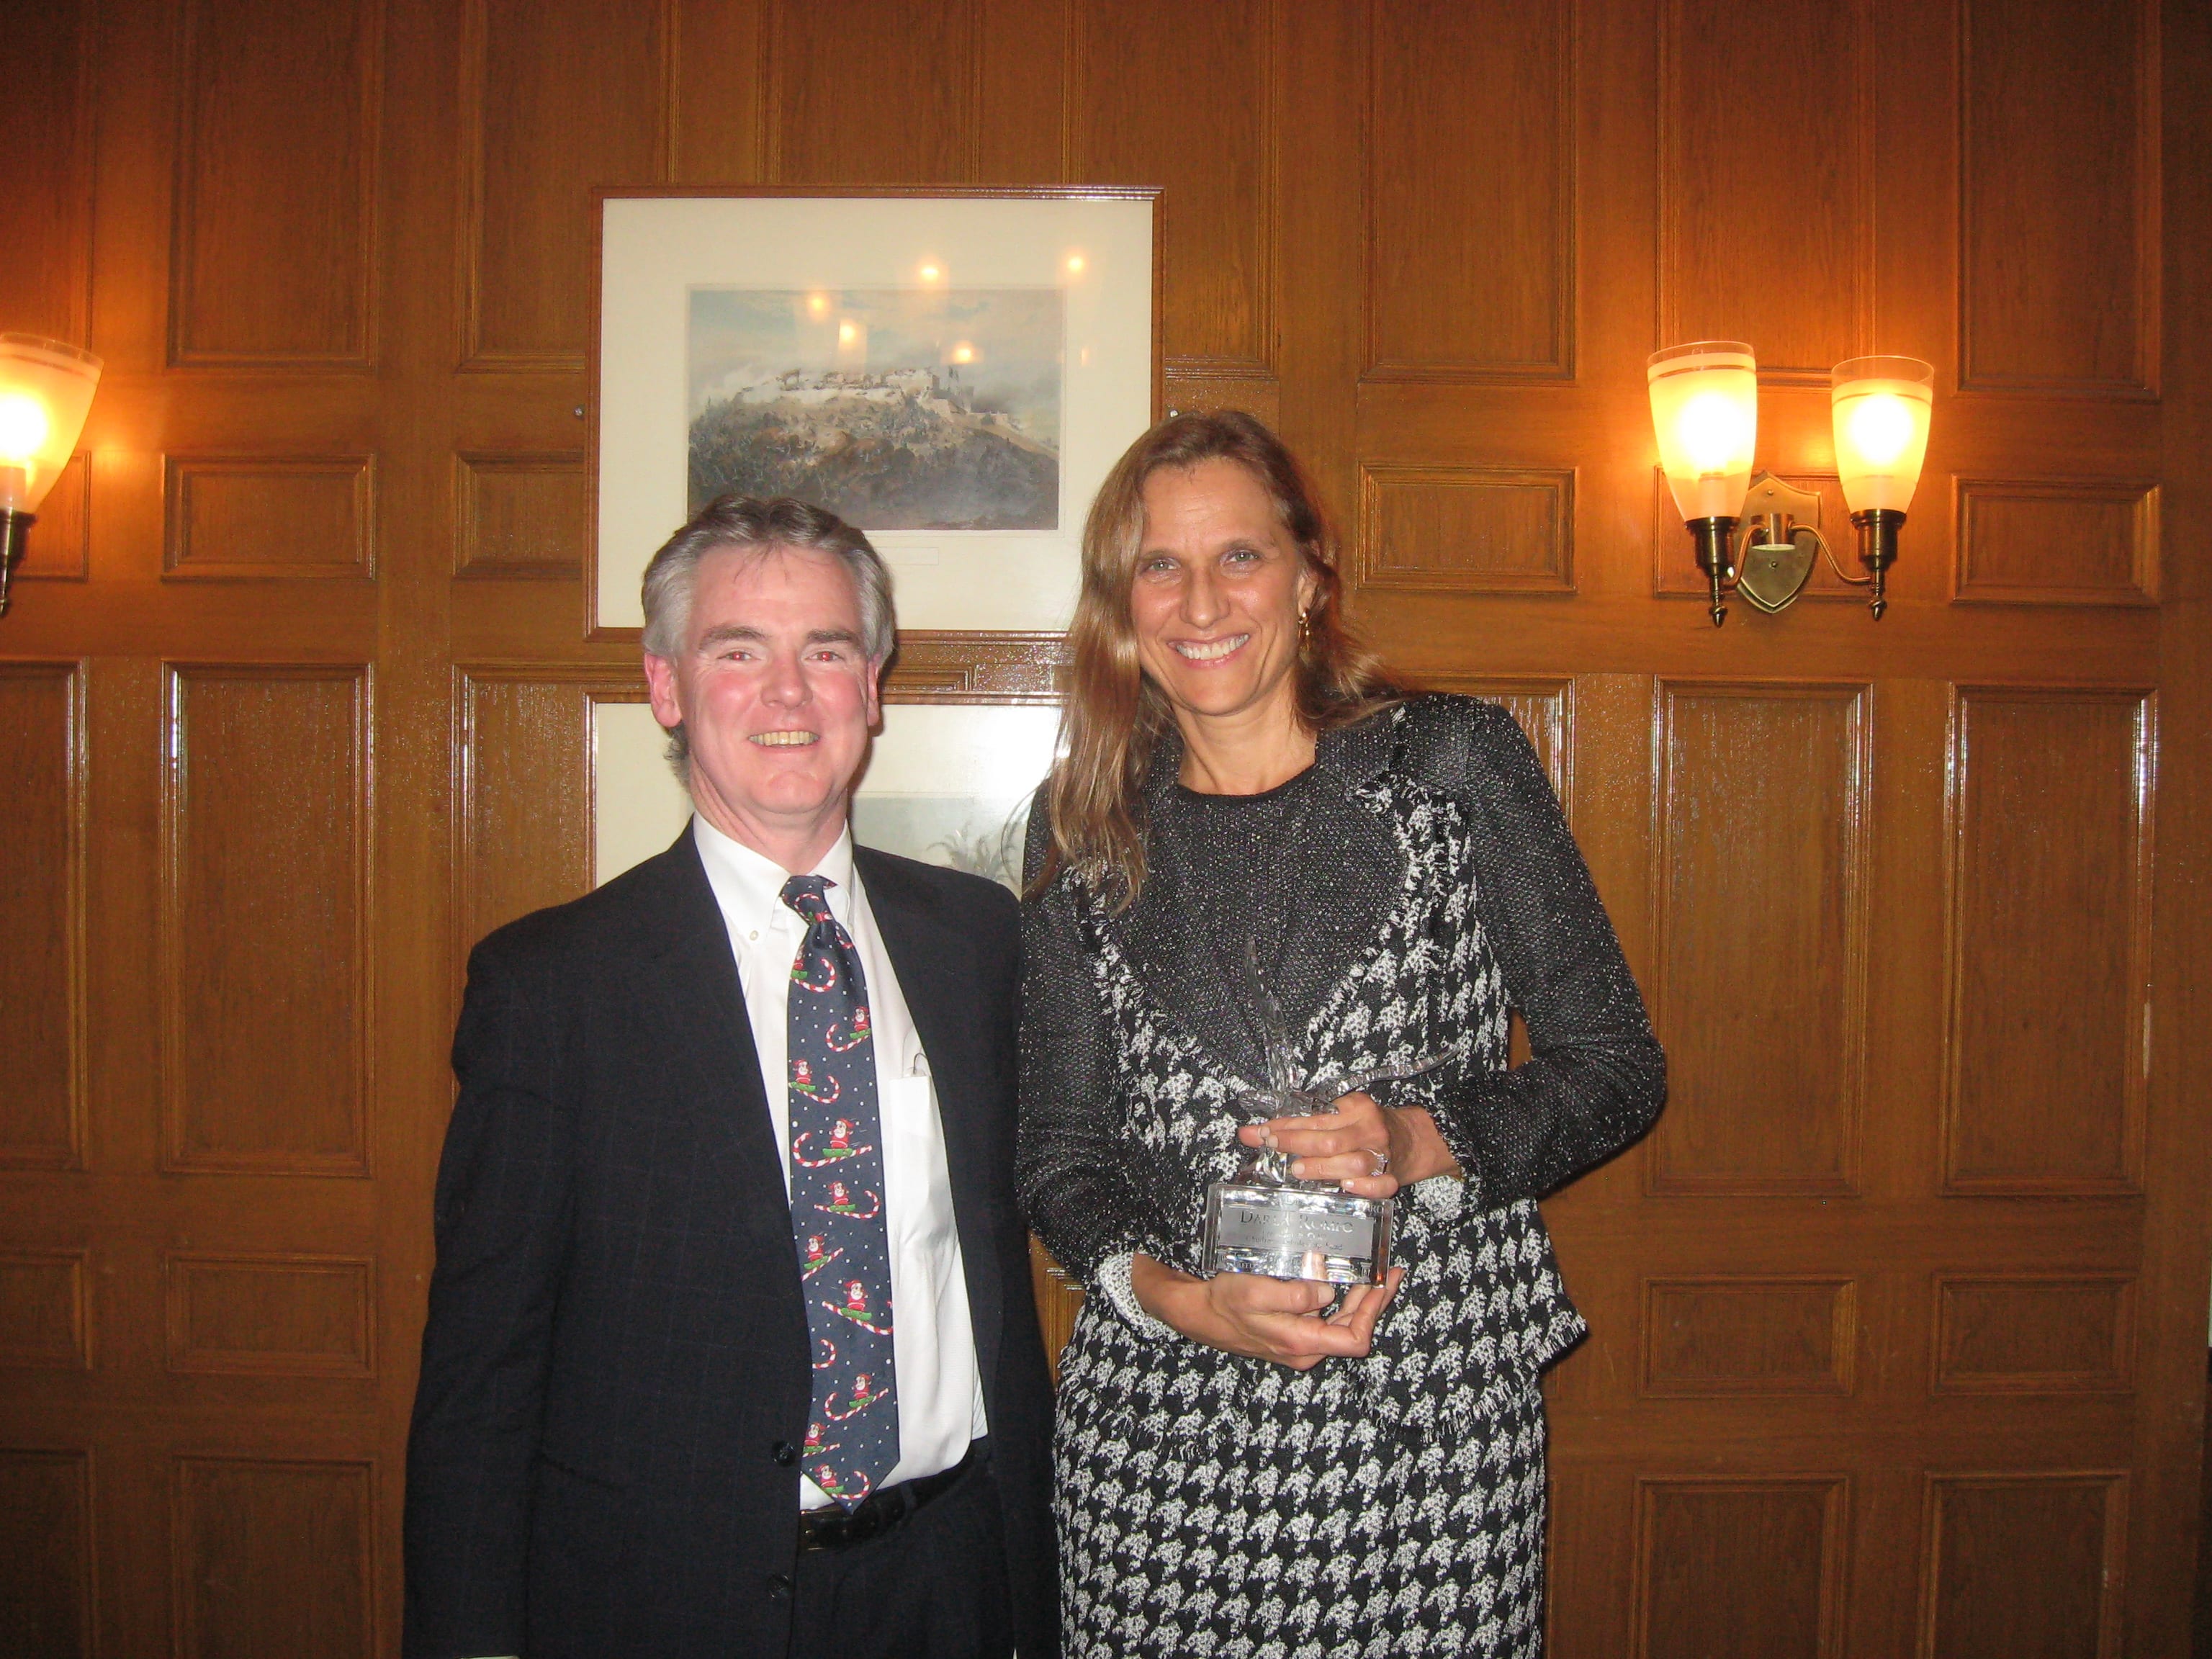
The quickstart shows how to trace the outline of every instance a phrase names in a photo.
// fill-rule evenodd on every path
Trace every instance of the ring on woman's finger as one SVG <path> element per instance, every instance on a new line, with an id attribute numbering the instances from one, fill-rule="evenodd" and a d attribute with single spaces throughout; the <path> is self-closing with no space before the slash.
<path id="1" fill-rule="evenodd" d="M 1373 1162 L 1370 1177 L 1380 1176 L 1387 1171 L 1390 1164 L 1390 1155 L 1387 1150 L 1366 1148 L 1369 1156 Z"/>

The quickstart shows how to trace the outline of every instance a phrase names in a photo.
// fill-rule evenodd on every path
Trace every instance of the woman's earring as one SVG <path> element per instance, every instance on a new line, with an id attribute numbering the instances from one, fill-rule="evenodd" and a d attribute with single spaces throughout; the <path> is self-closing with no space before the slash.
<path id="1" fill-rule="evenodd" d="M 1302 606 L 1297 612 L 1297 623 L 1300 646 L 1303 650 L 1310 644 L 1310 613 L 1306 607 Z"/>

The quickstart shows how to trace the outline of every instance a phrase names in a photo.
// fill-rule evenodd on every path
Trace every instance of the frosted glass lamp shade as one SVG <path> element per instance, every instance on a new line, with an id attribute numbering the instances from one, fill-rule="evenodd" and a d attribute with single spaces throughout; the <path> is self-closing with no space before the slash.
<path id="1" fill-rule="evenodd" d="M 1923 465 L 1930 423 L 1934 370 L 1929 363 L 1904 356 L 1869 356 L 1838 363 L 1832 372 L 1832 399 L 1836 456 L 1846 504 L 1855 514 L 1880 510 L 1902 513 L 1909 507 Z"/>
<path id="2" fill-rule="evenodd" d="M 35 513 L 72 453 L 81 434 L 102 368 L 100 358 L 74 346 L 27 334 L 0 332 L 0 512 Z"/>
<path id="3" fill-rule="evenodd" d="M 1753 471 L 1757 431 L 1757 369 L 1752 347 L 1742 343 L 1714 341 L 1674 346 L 1653 355 L 1647 366 L 1650 399 L 1662 466 L 1685 521 L 1739 516 Z"/>

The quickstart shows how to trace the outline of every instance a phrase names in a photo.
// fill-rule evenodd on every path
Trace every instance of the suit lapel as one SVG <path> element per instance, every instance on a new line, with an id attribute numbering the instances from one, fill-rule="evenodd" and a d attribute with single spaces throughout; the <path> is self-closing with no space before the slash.
<path id="1" fill-rule="evenodd" d="M 858 847 L 854 854 L 871 911 L 923 1048 L 930 1057 L 979 1366 L 988 1393 L 995 1376 L 1004 1291 L 994 1237 L 997 1200 L 1008 1179 L 992 1129 L 994 1113 L 983 1091 L 992 1060 L 979 1039 L 992 1013 L 979 1006 L 981 980 L 969 939 L 943 925 L 924 903 L 895 862 Z"/>
<path id="2" fill-rule="evenodd" d="M 700 1144 L 725 1150 L 730 1160 L 738 1211 L 745 1219 L 763 1268 L 787 1262 L 796 1284 L 796 1261 L 783 1170 L 750 1020 L 725 922 L 688 827 L 672 848 L 640 871 L 649 878 L 641 896 L 646 974 L 638 1002 L 659 1026 L 667 1054 L 682 1056 L 690 1076 L 684 1106 L 708 1126 Z"/>

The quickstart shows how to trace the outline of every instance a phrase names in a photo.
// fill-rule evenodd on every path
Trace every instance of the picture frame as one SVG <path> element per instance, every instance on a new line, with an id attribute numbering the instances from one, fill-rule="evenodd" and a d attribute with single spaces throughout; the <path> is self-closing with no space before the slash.
<path id="1" fill-rule="evenodd" d="M 690 515 L 697 495 L 723 488 L 817 499 L 866 530 L 891 569 L 902 624 L 899 683 L 980 702 L 996 682 L 1029 696 L 1049 686 L 1038 672 L 1072 607 L 1079 567 L 1080 519 L 1105 471 L 1158 413 L 1161 393 L 1156 191 L 1132 186 L 690 188 L 656 185 L 601 188 L 594 204 L 597 335 L 592 354 L 592 534 L 586 558 L 586 638 L 632 641 L 642 625 L 637 585 L 651 551 Z"/>

